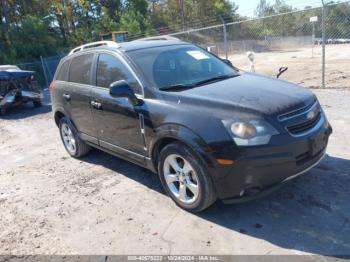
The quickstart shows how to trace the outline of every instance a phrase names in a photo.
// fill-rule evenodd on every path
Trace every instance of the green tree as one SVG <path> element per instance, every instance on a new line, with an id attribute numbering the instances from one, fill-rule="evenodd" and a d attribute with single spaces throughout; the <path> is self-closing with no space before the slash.
<path id="1" fill-rule="evenodd" d="M 22 62 L 29 61 L 39 58 L 41 56 L 48 56 L 55 55 L 57 52 L 58 45 L 60 42 L 56 35 L 42 20 L 37 17 L 33 16 L 25 16 L 21 22 L 21 26 L 11 31 L 11 36 L 12 42 L 11 49 L 16 57 L 18 62 Z"/>
<path id="2" fill-rule="evenodd" d="M 103 0 L 1 0 L 0 5 L 0 63 L 17 63 L 21 61 L 36 60 L 40 55 L 44 56 L 53 55 L 83 43 L 99 40 L 101 33 L 122 30 L 128 31 L 131 39 L 142 37 L 149 35 L 163 34 L 198 28 L 221 23 L 221 18 L 228 22 L 245 19 L 237 14 L 238 6 L 228 0 Z M 229 27 L 229 40 L 256 39 L 263 39 L 269 36 L 283 36 L 310 35 L 312 30 L 309 18 L 316 15 L 321 19 L 321 8 L 277 16 L 280 14 L 296 10 L 283 0 L 277 0 L 272 4 L 266 0 L 260 0 L 255 13 L 260 20 L 242 23 Z M 327 38 L 350 38 L 350 3 L 343 3 L 329 6 L 326 24 L 327 28 Z M 222 41 L 222 27 L 189 34 L 189 40 L 205 43 L 209 41 Z M 320 37 L 321 33 L 319 22 L 316 26 L 316 37 Z M 263 19 L 266 15 L 271 17 Z"/>

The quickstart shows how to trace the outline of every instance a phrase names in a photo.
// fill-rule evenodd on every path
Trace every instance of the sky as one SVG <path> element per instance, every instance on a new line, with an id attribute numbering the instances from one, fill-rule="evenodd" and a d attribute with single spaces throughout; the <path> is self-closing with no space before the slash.
<path id="1" fill-rule="evenodd" d="M 230 0 L 235 3 L 239 6 L 238 13 L 242 15 L 249 16 L 253 16 L 256 8 L 260 0 Z M 321 4 L 321 0 L 285 0 L 285 3 L 294 7 L 302 9 L 306 6 L 313 6 L 313 7 L 322 5 Z M 266 0 L 270 3 L 272 4 L 276 1 L 272 0 Z"/>

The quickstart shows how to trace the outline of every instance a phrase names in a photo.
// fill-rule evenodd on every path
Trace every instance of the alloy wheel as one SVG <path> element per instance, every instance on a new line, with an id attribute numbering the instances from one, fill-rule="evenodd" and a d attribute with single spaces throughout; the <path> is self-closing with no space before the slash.
<path id="1" fill-rule="evenodd" d="M 164 176 L 167 186 L 172 194 L 180 201 L 185 204 L 191 204 L 195 202 L 198 198 L 199 194 L 199 181 L 196 172 L 190 163 L 180 155 L 172 154 L 167 156 L 164 162 L 163 166 L 163 170 Z"/>
<path id="2" fill-rule="evenodd" d="M 74 137 L 73 133 L 70 127 L 65 123 L 63 123 L 61 127 L 61 132 L 63 141 L 66 148 L 69 152 L 70 154 L 75 155 L 76 153 L 77 148 L 76 147 L 76 141 Z"/>

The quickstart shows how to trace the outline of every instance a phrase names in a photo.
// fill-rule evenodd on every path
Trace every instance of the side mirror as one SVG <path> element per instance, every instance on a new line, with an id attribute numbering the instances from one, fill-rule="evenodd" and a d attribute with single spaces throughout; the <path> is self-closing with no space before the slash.
<path id="1" fill-rule="evenodd" d="M 233 65 L 231 61 L 227 59 L 222 59 L 222 61 L 231 67 L 233 67 Z"/>
<path id="2" fill-rule="evenodd" d="M 128 98 L 129 102 L 134 106 L 139 104 L 140 102 L 133 91 L 125 80 L 121 80 L 119 81 L 113 82 L 110 86 L 110 95 L 113 97 L 124 97 Z"/>

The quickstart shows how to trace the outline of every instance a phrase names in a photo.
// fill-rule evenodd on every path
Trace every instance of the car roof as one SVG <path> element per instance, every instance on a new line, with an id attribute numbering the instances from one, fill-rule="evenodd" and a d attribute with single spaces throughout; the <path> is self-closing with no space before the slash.
<path id="1" fill-rule="evenodd" d="M 145 42 L 145 40 L 137 40 L 129 42 L 117 43 L 116 42 L 116 46 L 100 45 L 102 46 L 93 47 L 89 48 L 69 54 L 63 58 L 62 59 L 60 63 L 61 64 L 65 63 L 64 62 L 77 56 L 96 51 L 100 51 L 105 50 L 112 51 L 119 50 L 123 52 L 133 51 L 138 50 L 152 48 L 167 46 L 184 45 L 190 45 L 190 43 L 185 42 L 177 40 L 148 40 L 148 38 Z"/>
<path id="2" fill-rule="evenodd" d="M 149 48 L 166 46 L 179 45 L 186 45 L 190 44 L 185 42 L 174 40 L 146 40 L 148 41 L 142 40 L 136 40 L 136 41 L 120 43 L 120 48 L 125 51 L 131 51 L 136 50 Z"/>
<path id="3" fill-rule="evenodd" d="M 103 45 L 94 47 L 90 47 L 86 49 L 72 53 L 69 54 L 63 59 L 62 60 L 83 54 L 86 52 L 91 52 L 105 50 L 113 51 L 118 50 L 124 51 L 124 52 L 137 50 L 150 48 L 166 46 L 183 45 L 188 45 L 190 44 L 185 42 L 174 40 L 146 40 L 148 41 L 142 40 L 136 40 L 131 42 L 115 43 L 117 45 L 113 46 Z"/>

